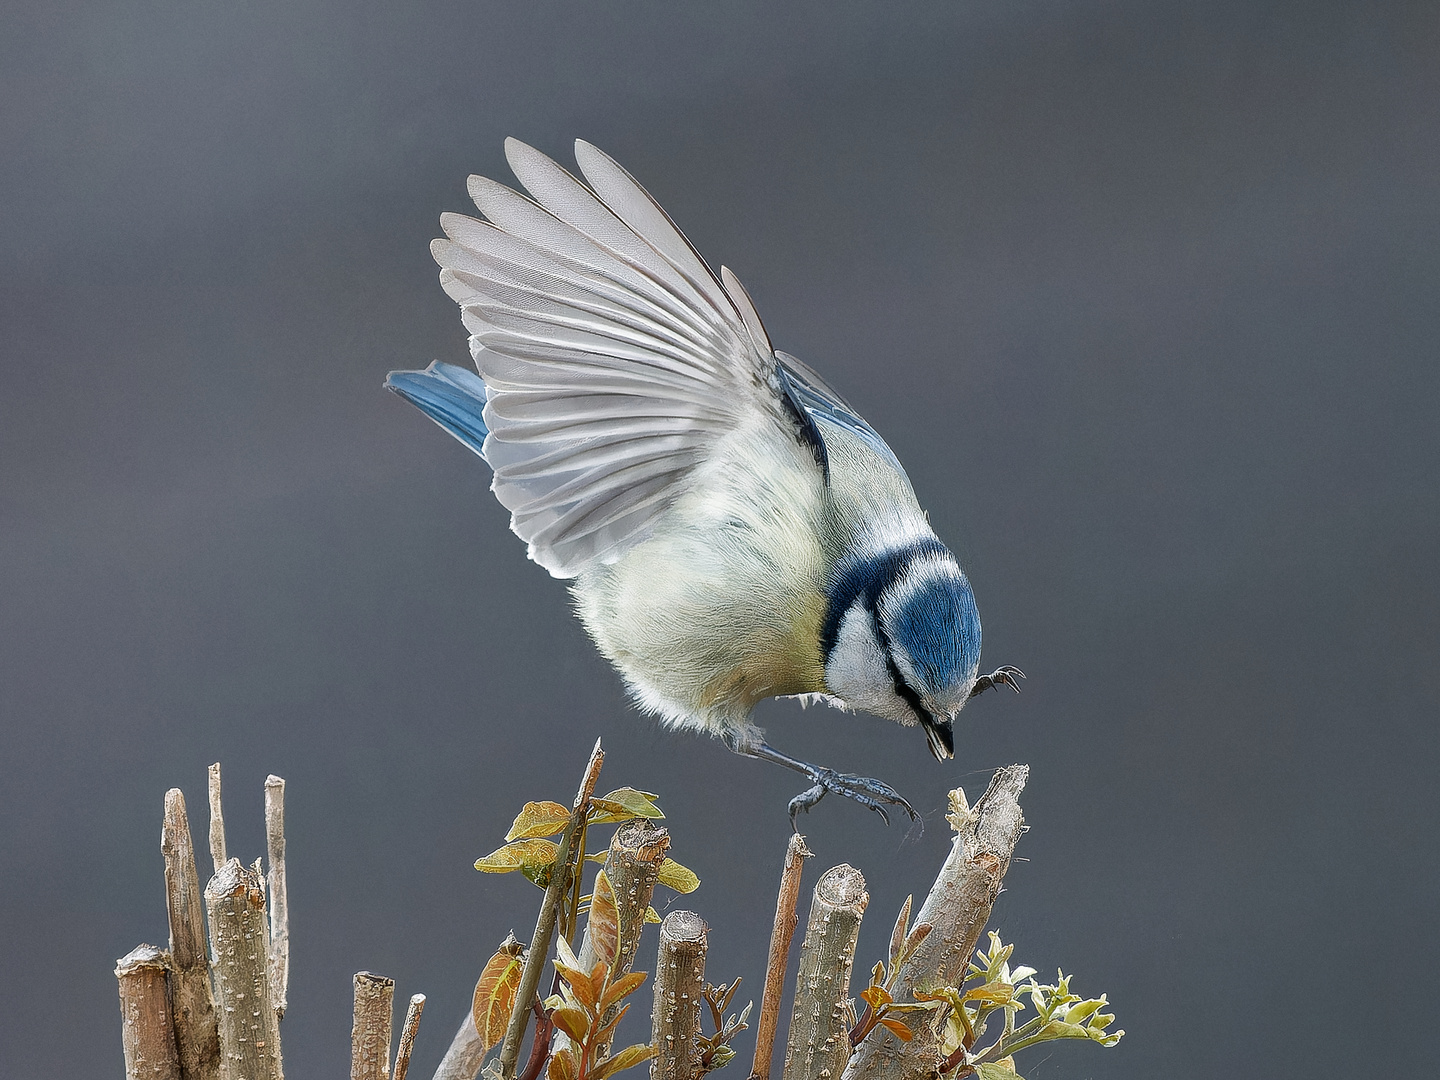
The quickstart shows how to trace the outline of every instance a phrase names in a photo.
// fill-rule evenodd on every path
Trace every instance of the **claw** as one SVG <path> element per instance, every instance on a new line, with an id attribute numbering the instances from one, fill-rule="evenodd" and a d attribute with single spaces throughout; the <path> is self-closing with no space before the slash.
<path id="1" fill-rule="evenodd" d="M 1023 671 L 1011 665 L 1005 665 L 988 674 L 978 677 L 969 695 L 973 697 L 989 689 L 1003 685 L 1008 686 L 1017 692 L 1021 690 L 1015 678 L 1023 679 L 1026 677 Z"/>
<path id="2" fill-rule="evenodd" d="M 852 774 L 839 773 L 831 769 L 812 765 L 778 752 L 763 742 L 746 744 L 737 739 L 733 741 L 727 739 L 734 751 L 748 756 L 771 761 L 804 774 L 813 784 L 787 804 L 792 826 L 798 832 L 797 815 L 802 810 L 807 812 L 829 792 L 849 798 L 874 811 L 889 825 L 890 820 L 886 805 L 901 807 L 913 821 L 920 821 L 919 816 L 909 802 L 893 788 L 879 780 Z"/>

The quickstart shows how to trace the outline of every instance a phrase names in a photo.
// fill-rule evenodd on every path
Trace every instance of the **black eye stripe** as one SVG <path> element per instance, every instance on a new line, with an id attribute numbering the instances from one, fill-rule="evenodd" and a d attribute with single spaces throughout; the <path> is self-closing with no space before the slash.
<path id="1" fill-rule="evenodd" d="M 837 640 L 840 626 L 845 614 L 856 601 L 863 598 L 865 608 L 873 613 L 878 599 L 915 560 L 925 556 L 953 557 L 940 541 L 930 538 L 864 559 L 844 560 L 837 568 L 837 576 L 827 591 L 827 610 L 821 634 L 821 663 L 827 663 Z M 884 648 L 888 659 L 889 646 L 887 641 Z M 877 629 L 883 635 L 876 619 Z"/>

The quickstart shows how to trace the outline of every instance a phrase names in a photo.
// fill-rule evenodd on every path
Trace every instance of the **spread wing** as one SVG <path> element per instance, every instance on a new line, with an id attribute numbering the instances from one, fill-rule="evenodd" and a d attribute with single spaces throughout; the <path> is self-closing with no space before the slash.
<path id="1" fill-rule="evenodd" d="M 777 351 L 776 356 L 780 365 L 789 398 L 800 408 L 816 429 L 823 445 L 825 424 L 833 425 L 853 434 L 908 481 L 908 477 L 896 456 L 880 435 L 811 367 L 790 354 Z"/>
<path id="2" fill-rule="evenodd" d="M 573 576 L 590 563 L 616 560 L 686 488 L 688 480 L 719 439 L 760 414 L 810 445 L 823 464 L 823 447 L 810 415 L 799 406 L 747 295 L 727 269 L 717 278 L 655 200 L 620 165 L 586 142 L 576 142 L 576 157 L 588 187 L 540 152 L 515 140 L 506 140 L 507 159 L 531 198 L 483 177 L 471 176 L 468 190 L 486 221 L 455 214 L 441 216 L 446 237 L 431 244 L 444 289 L 459 303 L 483 384 L 483 455 L 495 471 L 493 491 L 512 514 L 512 529 L 528 543 L 531 557 L 559 577 Z"/>

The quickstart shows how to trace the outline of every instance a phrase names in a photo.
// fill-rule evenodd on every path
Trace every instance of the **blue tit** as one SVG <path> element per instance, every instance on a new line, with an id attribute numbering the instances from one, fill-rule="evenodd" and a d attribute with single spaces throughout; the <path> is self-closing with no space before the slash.
<path id="1" fill-rule="evenodd" d="M 954 717 L 976 693 L 1023 677 L 1013 666 L 980 675 L 981 627 L 972 590 L 954 555 L 936 538 L 900 464 L 882 438 L 810 366 L 774 348 L 747 292 L 728 267 L 715 274 L 655 200 L 616 162 L 586 141 L 575 144 L 583 182 L 534 148 L 508 139 L 507 159 L 530 198 L 485 177 L 470 176 L 468 191 L 485 220 L 446 213 L 432 248 L 445 292 L 460 305 L 476 372 L 444 363 L 389 374 L 386 386 L 419 408 L 491 466 L 494 492 L 535 562 L 570 585 L 578 615 L 600 651 L 617 669 L 639 706 L 673 728 L 710 733 L 744 756 L 770 760 L 805 774 L 811 786 L 790 803 L 791 817 L 835 791 L 885 815 L 887 804 L 915 813 L 897 791 L 880 781 L 811 765 L 770 748 L 751 718 L 756 703 L 771 696 L 807 695 L 923 730 L 935 758 L 952 758 Z"/>

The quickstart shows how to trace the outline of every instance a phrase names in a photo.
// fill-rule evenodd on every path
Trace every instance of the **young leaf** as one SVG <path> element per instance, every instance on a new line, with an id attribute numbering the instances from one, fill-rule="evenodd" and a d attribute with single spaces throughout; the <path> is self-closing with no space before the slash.
<path id="1" fill-rule="evenodd" d="M 982 1080 L 1024 1080 L 1012 1069 L 1007 1067 L 1003 1064 L 997 1063 L 981 1063 L 976 1066 L 978 1077 Z"/>
<path id="2" fill-rule="evenodd" d="M 589 938 L 596 957 L 609 967 L 615 963 L 619 940 L 618 911 L 612 886 L 604 869 L 600 869 L 596 877 L 589 914 L 588 927 Z"/>
<path id="3" fill-rule="evenodd" d="M 569 1048 L 564 1048 L 557 1051 L 550 1060 L 548 1068 L 548 1074 L 549 1080 L 577 1080 L 578 1068 L 574 1053 Z"/>
<path id="4" fill-rule="evenodd" d="M 557 1028 L 577 1043 L 583 1042 L 590 1028 L 589 1018 L 584 1010 L 567 1006 L 563 1006 L 551 1012 L 551 1018 Z"/>
<path id="5" fill-rule="evenodd" d="M 523 947 L 511 934 L 487 963 L 475 988 L 472 1005 L 472 1019 L 485 1050 L 497 1045 L 503 1040 L 514 1004 L 523 966 Z"/>
<path id="6" fill-rule="evenodd" d="M 996 981 L 979 986 L 966 991 L 963 997 L 963 1001 L 983 1001 L 998 1004 L 1008 1004 L 1014 997 L 1014 988 L 1008 984 Z"/>
<path id="7" fill-rule="evenodd" d="M 656 795 L 626 787 L 611 792 L 604 796 L 591 799 L 592 812 L 589 821 L 592 825 L 626 821 L 636 818 L 660 819 L 665 816 L 655 804 Z"/>
<path id="8" fill-rule="evenodd" d="M 549 840 L 537 838 L 528 838 L 507 844 L 474 864 L 476 869 L 488 873 L 505 873 L 518 869 L 534 867 L 547 867 L 554 864 L 558 851 L 557 845 Z"/>
<path id="9" fill-rule="evenodd" d="M 527 802 L 515 819 L 506 837 L 507 842 L 526 838 L 545 837 L 554 835 L 562 831 L 569 820 L 571 811 L 558 803 L 546 801 L 542 802 Z"/>
<path id="10" fill-rule="evenodd" d="M 594 1080 L 604 1080 L 615 1073 L 632 1067 L 648 1060 L 655 1055 L 655 1047 L 645 1044 L 637 1044 L 625 1048 L 616 1054 L 604 1060 L 593 1073 Z"/>
<path id="11" fill-rule="evenodd" d="M 649 924 L 651 923 L 658 924 L 663 921 L 652 906 L 647 906 L 644 916 L 644 923 Z"/>
<path id="12" fill-rule="evenodd" d="M 929 923 L 920 923 L 911 930 L 903 946 L 901 956 L 901 963 L 907 962 L 915 953 L 921 944 L 926 940 L 933 929 L 933 925 Z"/>
<path id="13" fill-rule="evenodd" d="M 903 1041 L 908 1042 L 913 1038 L 913 1033 L 909 1027 L 900 1020 L 889 1017 L 882 1017 L 879 1022 L 883 1026 L 889 1030 Z"/>
<path id="14" fill-rule="evenodd" d="M 888 957 L 889 968 L 894 971 L 899 966 L 909 926 L 909 921 L 913 899 L 913 894 L 908 896 L 903 904 L 893 928 Z"/>
<path id="15" fill-rule="evenodd" d="M 860 993 L 860 997 L 873 1008 L 878 1009 L 891 1003 L 893 997 L 881 986 L 872 984 Z"/>
<path id="16" fill-rule="evenodd" d="M 658 876 L 658 882 L 682 894 L 693 892 L 700 884 L 700 879 L 690 870 L 672 859 L 667 857 L 661 865 Z"/>
<path id="17" fill-rule="evenodd" d="M 600 1046 L 613 1039 L 613 1033 L 624 1015 L 628 1012 L 630 1005 L 626 1004 L 618 1010 L 616 1016 L 612 1018 L 595 1033 L 593 1041 Z"/>
<path id="18" fill-rule="evenodd" d="M 644 981 L 647 975 L 643 971 L 627 973 L 611 984 L 602 997 L 598 1011 L 603 1013 L 617 1002 L 635 991 Z"/>

